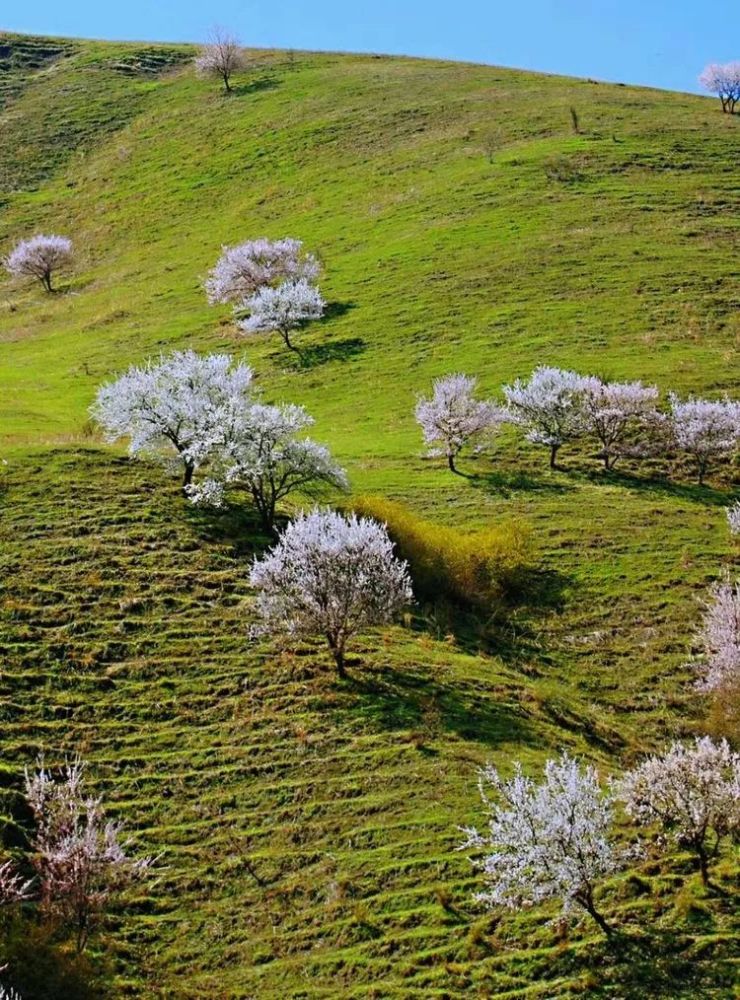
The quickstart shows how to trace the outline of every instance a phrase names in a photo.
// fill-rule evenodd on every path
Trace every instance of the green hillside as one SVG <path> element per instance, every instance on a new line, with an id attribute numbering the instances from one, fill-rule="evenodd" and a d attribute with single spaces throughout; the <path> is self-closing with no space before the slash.
<path id="1" fill-rule="evenodd" d="M 707 710 L 686 664 L 705 586 L 736 563 L 722 509 L 740 494 L 740 468 L 722 469 L 701 489 L 680 462 L 629 465 L 605 475 L 586 447 L 563 448 L 561 470 L 549 471 L 546 455 L 507 430 L 490 458 L 466 458 L 461 478 L 424 458 L 413 405 L 435 376 L 454 370 L 478 375 L 486 393 L 544 363 L 711 396 L 740 392 L 737 250 L 740 230 L 740 120 L 701 97 L 456 63 L 318 53 L 255 52 L 230 97 L 194 75 L 189 47 L 0 36 L 0 255 L 22 236 L 49 230 L 73 237 L 79 261 L 56 295 L 0 276 L 0 504 L 0 708 L 6 845 L 22 842 L 21 775 L 41 747 L 54 760 L 77 749 L 90 761 L 93 778 L 144 850 L 161 855 L 161 870 L 93 942 L 94 996 L 166 998 L 732 997 L 738 957 L 737 859 L 727 850 L 716 868 L 721 893 L 703 890 L 687 853 L 655 853 L 604 887 L 604 908 L 628 934 L 616 951 L 587 922 L 566 930 L 550 923 L 558 907 L 489 915 L 471 900 L 479 882 L 458 846 L 461 825 L 484 822 L 475 784 L 478 765 L 521 758 L 534 769 L 564 746 L 614 774 L 669 739 L 703 731 Z M 134 361 L 183 347 L 230 351 L 253 364 L 265 398 L 303 403 L 316 419 L 315 433 L 347 467 L 354 493 L 384 493 L 441 522 L 471 529 L 519 516 L 531 527 L 535 565 L 530 590 L 492 622 L 419 607 L 405 625 L 362 638 L 339 682 L 319 644 L 284 652 L 250 638 L 249 560 L 262 543 L 245 508 L 214 516 L 193 511 L 163 472 L 102 443 L 86 412 L 98 384 Z M 303 333 L 304 363 L 285 353 L 275 335 L 240 336 L 227 307 L 208 307 L 201 282 L 223 245 L 258 236 L 297 236 L 322 258 L 329 316 Z M 30 980 L 23 998 L 60 996 Z"/>

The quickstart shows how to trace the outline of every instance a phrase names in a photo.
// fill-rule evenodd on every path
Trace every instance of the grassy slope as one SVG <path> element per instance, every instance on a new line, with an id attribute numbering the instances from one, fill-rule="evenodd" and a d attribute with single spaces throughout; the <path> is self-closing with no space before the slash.
<path id="1" fill-rule="evenodd" d="M 478 818 L 473 786 L 476 763 L 522 756 L 533 763 L 564 744 L 616 769 L 669 735 L 691 731 L 701 711 L 683 666 L 700 590 L 730 560 L 722 512 L 731 481 L 702 490 L 638 473 L 604 478 L 583 453 L 564 456 L 568 472 L 547 473 L 544 456 L 509 436 L 493 462 L 470 462 L 478 477 L 460 481 L 420 459 L 412 402 L 433 376 L 454 368 L 478 373 L 487 391 L 545 361 L 695 391 L 737 390 L 737 123 L 700 98 L 465 65 L 353 56 L 260 54 L 231 99 L 176 65 L 183 48 L 70 43 L 63 58 L 22 60 L 15 40 L 0 150 L 0 246 L 33 229 L 72 233 L 82 260 L 65 294 L 49 299 L 27 286 L 6 285 L 0 298 L 0 432 L 11 464 L 2 508 L 4 628 L 10 651 L 1 684 L 7 722 L 3 758 L 17 769 L 41 743 L 54 751 L 80 745 L 145 844 L 164 850 L 168 868 L 161 885 L 127 911 L 115 936 L 120 995 L 173 996 L 502 996 L 635 995 L 729 995 L 730 907 L 687 884 L 675 905 L 667 889 L 685 876 L 685 860 L 643 867 L 643 882 L 614 881 L 607 907 L 636 928 L 638 916 L 656 931 L 635 954 L 610 959 L 586 926 L 565 946 L 539 913 L 489 922 L 469 902 L 474 883 L 465 859 L 453 852 L 457 824 Z M 209 522 L 188 513 L 157 471 L 129 466 L 91 438 L 85 411 L 98 382 L 127 363 L 176 345 L 246 352 L 269 396 L 304 402 L 317 417 L 317 433 L 346 461 L 356 489 L 387 491 L 444 520 L 471 525 L 522 513 L 533 523 L 548 601 L 517 611 L 495 651 L 479 652 L 470 631 L 433 619 L 365 643 L 348 686 L 336 685 L 316 649 L 283 656 L 248 644 L 249 602 L 243 578 L 251 535 L 229 518 Z M 299 235 L 323 256 L 334 316 L 304 335 L 309 363 L 299 370 L 268 336 L 244 343 L 221 310 L 207 308 L 199 282 L 222 243 L 258 235 Z M 584 134 L 569 133 L 570 105 L 578 109 Z M 268 886 L 259 886 L 244 866 L 245 856 Z"/>

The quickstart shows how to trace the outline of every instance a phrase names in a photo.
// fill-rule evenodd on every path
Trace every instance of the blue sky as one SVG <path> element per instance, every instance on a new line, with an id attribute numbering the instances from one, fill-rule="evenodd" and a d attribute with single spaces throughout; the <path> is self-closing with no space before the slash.
<path id="1" fill-rule="evenodd" d="M 32 0 L 0 0 L 0 27 L 6 30 L 100 38 L 199 41 L 214 22 L 234 30 L 247 46 L 393 53 L 444 57 L 682 90 L 697 90 L 696 76 L 706 62 L 740 59 L 740 37 L 735 0 L 491 0 L 247 0 L 221 0 L 216 4 L 195 0 L 162 0 L 148 3 L 143 0 Z"/>

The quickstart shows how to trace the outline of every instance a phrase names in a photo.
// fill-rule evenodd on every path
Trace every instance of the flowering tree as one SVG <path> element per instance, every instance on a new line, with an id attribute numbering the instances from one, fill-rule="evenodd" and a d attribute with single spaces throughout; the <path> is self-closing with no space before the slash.
<path id="1" fill-rule="evenodd" d="M 698 637 L 702 651 L 700 688 L 707 691 L 727 690 L 731 686 L 740 684 L 740 582 L 733 585 L 726 579 L 711 586 L 709 599 L 706 603 L 702 624 Z"/>
<path id="2" fill-rule="evenodd" d="M 217 27 L 212 30 L 210 39 L 201 49 L 195 60 L 196 69 L 199 75 L 221 77 L 226 93 L 231 92 L 230 79 L 232 75 L 245 67 L 246 61 L 244 53 L 239 41 L 235 36 L 221 28 Z"/>
<path id="3" fill-rule="evenodd" d="M 184 469 L 183 486 L 190 486 L 195 469 L 236 433 L 249 407 L 252 371 L 246 364 L 234 364 L 227 354 L 213 354 L 202 357 L 191 351 L 178 352 L 142 367 L 133 366 L 124 375 L 100 388 L 90 412 L 104 429 L 108 440 L 113 441 L 125 436 L 129 438 L 129 453 L 134 456 L 149 455 L 162 456 L 174 450 Z"/>
<path id="4" fill-rule="evenodd" d="M 736 449 L 740 440 L 740 404 L 727 399 L 714 401 L 691 398 L 682 402 L 675 394 L 670 394 L 670 401 L 672 430 L 676 446 L 691 456 L 696 464 L 699 485 L 702 485 L 710 464 L 715 458 L 728 456 Z"/>
<path id="5" fill-rule="evenodd" d="M 127 844 L 121 841 L 121 824 L 106 819 L 101 800 L 86 795 L 84 784 L 84 764 L 77 759 L 63 768 L 58 781 L 41 763 L 33 773 L 26 771 L 25 794 L 36 821 L 36 832 L 33 844 L 33 863 L 39 878 L 42 909 L 74 930 L 78 953 L 83 950 L 92 931 L 96 928 L 112 895 L 130 884 L 143 878 L 153 862 L 152 858 L 131 858 L 126 853 Z"/>
<path id="6" fill-rule="evenodd" d="M 722 837 L 740 832 L 740 754 L 732 752 L 726 740 L 716 744 L 708 737 L 696 738 L 693 746 L 675 742 L 662 756 L 652 756 L 624 777 L 617 787 L 629 815 L 640 824 L 661 823 L 678 844 L 690 847 L 698 856 L 702 880 L 708 884 L 709 861 L 717 854 Z M 710 838 L 715 840 L 710 848 Z"/>
<path id="7" fill-rule="evenodd" d="M 740 536 L 740 501 L 737 501 L 725 509 L 729 530 L 732 537 Z"/>
<path id="8" fill-rule="evenodd" d="M 461 849 L 475 848 L 492 851 L 473 863 L 483 871 L 487 889 L 476 897 L 489 906 L 500 905 L 511 908 L 539 903 L 552 898 L 561 900 L 565 914 L 577 906 L 589 913 L 605 933 L 611 933 L 611 928 L 596 907 L 594 896 L 598 880 L 624 866 L 630 853 L 615 846 L 609 832 L 612 821 L 612 796 L 601 789 L 596 770 L 590 766 L 582 767 L 564 752 L 560 759 L 546 761 L 543 780 L 539 785 L 523 774 L 521 764 L 517 762 L 513 779 L 504 780 L 492 764 L 481 770 L 479 782 L 480 793 L 489 813 L 488 831 L 481 835 L 475 828 L 465 829 L 468 839 Z"/>
<path id="9" fill-rule="evenodd" d="M 707 65 L 699 77 L 700 84 L 709 92 L 717 95 L 720 99 L 723 112 L 732 114 L 737 103 L 740 99 L 740 61 L 735 61 L 724 64 L 715 63 Z"/>
<path id="10" fill-rule="evenodd" d="M 585 417 L 589 432 L 595 436 L 602 446 L 601 454 L 606 470 L 613 468 L 618 458 L 629 449 L 629 444 L 635 433 L 654 412 L 659 390 L 654 386 L 645 386 L 640 381 L 625 383 L 605 383 L 598 379 L 591 379 L 583 398 Z"/>
<path id="11" fill-rule="evenodd" d="M 396 558 L 385 527 L 372 520 L 325 511 L 315 510 L 297 518 L 288 525 L 273 548 L 251 568 L 250 583 L 258 589 L 257 608 L 263 620 L 262 631 L 294 637 L 325 636 L 340 676 L 345 676 L 345 654 L 347 641 L 361 629 L 391 622 L 412 596 L 406 563 Z"/>
<path id="12" fill-rule="evenodd" d="M 52 276 L 60 268 L 71 263 L 73 256 L 73 248 L 71 240 L 64 236 L 38 234 L 26 240 L 20 241 L 5 259 L 4 263 L 7 271 L 14 276 L 29 276 L 40 280 L 47 292 L 52 292 Z"/>
<path id="13" fill-rule="evenodd" d="M 214 465 L 221 468 L 221 495 L 217 487 L 218 480 L 210 479 L 203 486 L 190 488 L 191 498 L 198 505 L 221 505 L 224 484 L 236 483 L 247 489 L 251 495 L 259 514 L 263 530 L 269 534 L 273 534 L 277 504 L 290 494 L 298 492 L 315 497 L 328 487 L 346 488 L 347 482 L 344 472 L 332 459 L 327 448 L 299 435 L 315 422 L 302 407 L 294 405 L 256 405 L 251 406 L 238 434 Z"/>
<path id="14" fill-rule="evenodd" d="M 206 279 L 205 286 L 209 303 L 232 303 L 241 308 L 260 289 L 266 286 L 273 286 L 284 281 L 297 281 L 302 279 L 310 283 L 316 280 L 320 270 L 318 262 L 314 256 L 303 251 L 303 245 L 300 240 L 289 238 L 273 241 L 261 237 L 232 247 L 223 246 L 219 260 Z"/>
<path id="15" fill-rule="evenodd" d="M 557 454 L 562 444 L 586 434 L 589 425 L 585 410 L 585 398 L 587 393 L 599 384 L 597 379 L 581 376 L 574 372 L 551 367 L 541 366 L 533 372 L 528 382 L 517 380 L 511 385 L 504 386 L 503 390 L 513 422 L 525 428 L 528 440 L 534 443 L 546 445 L 550 450 L 550 468 L 555 468 Z"/>
<path id="16" fill-rule="evenodd" d="M 462 374 L 452 374 L 434 381 L 432 399 L 420 398 L 416 407 L 416 419 L 421 427 L 425 443 L 430 446 L 429 455 L 445 455 L 450 471 L 457 472 L 455 460 L 463 448 L 486 431 L 491 432 L 503 422 L 504 416 L 500 408 L 489 402 L 477 400 L 474 396 L 478 380 Z"/>
<path id="17" fill-rule="evenodd" d="M 312 320 L 321 318 L 326 305 L 317 288 L 305 279 L 283 281 L 278 287 L 266 286 L 259 289 L 243 306 L 249 311 L 249 316 L 238 323 L 239 327 L 246 332 L 267 332 L 275 330 L 280 334 L 288 348 L 296 352 L 300 353 L 290 340 L 290 333 Z"/>

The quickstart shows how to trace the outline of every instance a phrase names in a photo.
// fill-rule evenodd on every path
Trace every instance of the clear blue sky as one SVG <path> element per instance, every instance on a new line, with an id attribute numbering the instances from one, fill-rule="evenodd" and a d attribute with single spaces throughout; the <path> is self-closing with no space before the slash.
<path id="1" fill-rule="evenodd" d="M 295 0 L 161 0 L 25 0 L 0 0 L 0 29 L 36 33 L 114 39 L 201 41 L 214 21 L 234 31 L 247 46 L 391 53 L 444 57 L 682 90 L 697 90 L 696 76 L 706 62 L 740 59 L 740 32 L 736 0 L 508 0 Z"/>

